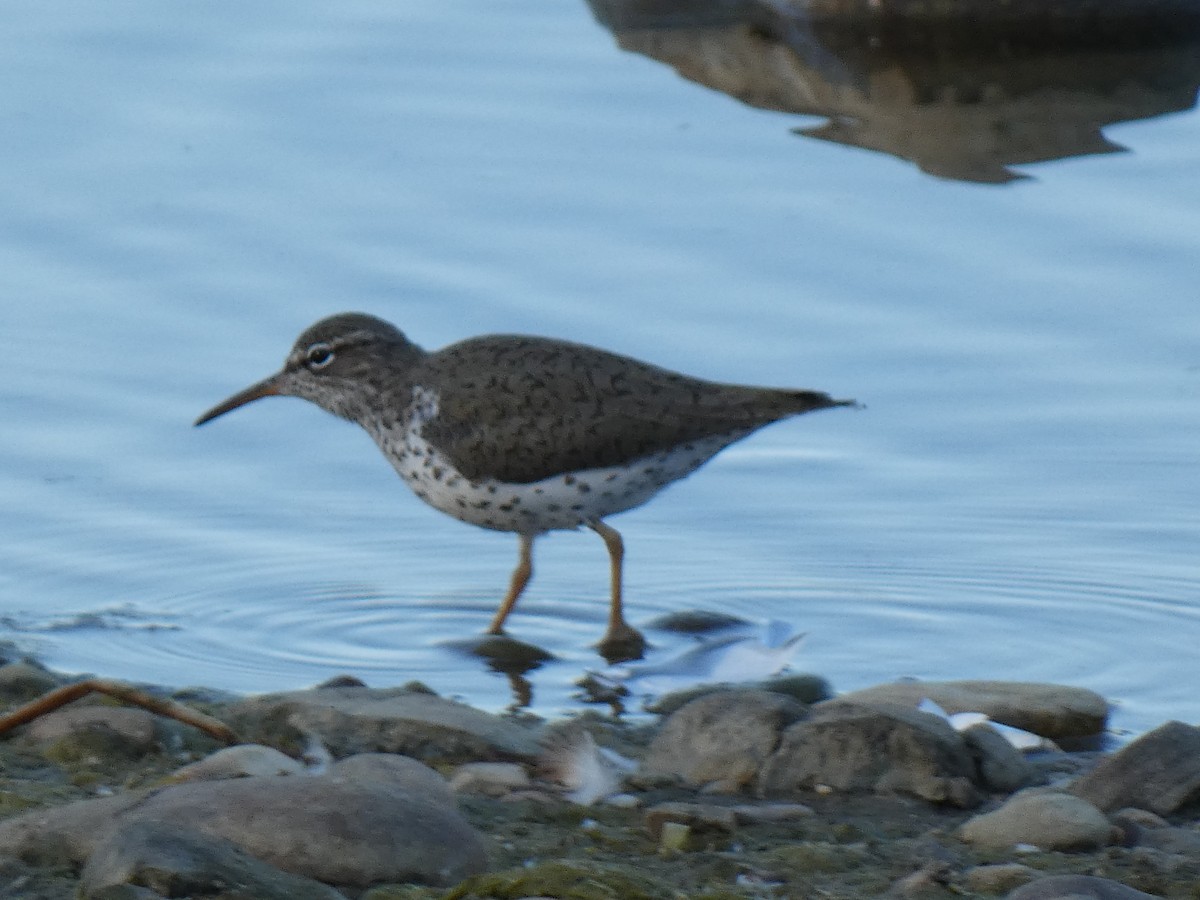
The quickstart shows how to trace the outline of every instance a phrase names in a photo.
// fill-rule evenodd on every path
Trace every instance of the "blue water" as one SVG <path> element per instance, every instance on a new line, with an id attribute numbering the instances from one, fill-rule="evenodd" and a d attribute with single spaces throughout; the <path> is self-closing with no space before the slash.
<path id="1" fill-rule="evenodd" d="M 818 388 L 866 403 L 771 426 L 642 508 L 613 520 L 627 539 L 627 606 L 635 624 L 681 608 L 787 620 L 809 633 L 798 664 L 847 689 L 903 677 L 1056 680 L 1096 689 L 1116 703 L 1115 727 L 1136 733 L 1169 718 L 1200 721 L 1194 684 L 1200 631 L 1200 323 L 1195 276 L 1200 255 L 1200 123 L 1191 86 L 1164 116 L 1135 112 L 1103 133 L 1127 151 L 1010 165 L 1024 179 L 998 184 L 929 175 L 905 158 L 792 133 L 821 126 L 821 116 L 754 108 L 619 45 L 584 4 L 256 3 L 12 4 L 0 42 L 0 173 L 6 199 L 0 221 L 5 382 L 0 394 L 0 635 L 59 668 L 130 679 L 255 691 L 301 687 L 347 671 L 379 687 L 415 679 L 493 710 L 513 702 L 508 680 L 446 645 L 485 627 L 515 561 L 515 539 L 454 523 L 414 499 L 360 431 L 296 400 L 263 401 L 195 431 L 192 419 L 220 399 L 276 369 L 297 333 L 315 319 L 348 308 L 377 313 L 430 349 L 480 332 L 529 332 L 588 342 L 714 379 Z M 601 542 L 586 532 L 539 541 L 535 581 L 509 625 L 557 659 L 529 675 L 537 713 L 578 708 L 573 681 L 600 661 L 590 646 L 603 632 L 608 568 Z M 1059 96 L 1041 128 L 1067 132 L 1061 109 L 1128 96 L 1106 88 L 1100 101 Z M 937 119 L 914 118 L 913 142 L 938 146 Z M 679 639 L 652 632 L 660 652 Z"/>

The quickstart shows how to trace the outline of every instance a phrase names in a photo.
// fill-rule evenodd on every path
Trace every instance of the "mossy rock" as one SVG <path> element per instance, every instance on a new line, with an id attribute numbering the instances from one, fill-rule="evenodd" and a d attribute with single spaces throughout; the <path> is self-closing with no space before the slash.
<path id="1" fill-rule="evenodd" d="M 374 887 L 362 894 L 359 900 L 435 900 L 444 896 L 444 890 L 412 885 L 394 884 L 396 885 L 382 885 Z"/>
<path id="2" fill-rule="evenodd" d="M 867 854 L 861 845 L 849 845 L 820 842 L 804 842 L 777 848 L 769 854 L 780 866 L 801 874 L 823 873 L 822 874 L 845 872 L 863 866 L 868 860 Z"/>
<path id="3" fill-rule="evenodd" d="M 468 879 L 446 895 L 444 900 L 470 900 L 474 898 L 498 898 L 504 900 L 533 896 L 546 896 L 571 900 L 666 900 L 675 896 L 675 891 L 668 885 L 649 876 L 636 865 L 624 866 L 610 864 L 552 861 L 530 867 L 485 874 Z"/>

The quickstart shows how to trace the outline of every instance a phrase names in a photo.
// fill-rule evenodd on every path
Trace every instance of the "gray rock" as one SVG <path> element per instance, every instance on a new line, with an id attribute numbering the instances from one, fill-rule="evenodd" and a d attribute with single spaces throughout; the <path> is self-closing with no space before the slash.
<path id="1" fill-rule="evenodd" d="M 1050 738 L 1069 738 L 1090 737 L 1103 731 L 1109 715 L 1109 704 L 1096 692 L 1060 684 L 1045 684 L 1034 682 L 992 682 L 988 680 L 962 680 L 962 682 L 900 682 L 879 685 L 840 696 L 840 700 L 872 706 L 876 701 L 914 707 L 927 697 L 949 713 L 984 713 L 990 719 Z"/>
<path id="2" fill-rule="evenodd" d="M 758 682 L 735 684 L 704 684 L 664 695 L 645 704 L 645 710 L 662 716 L 670 715 L 688 703 L 702 696 L 721 692 L 755 690 L 782 694 L 807 705 L 829 699 L 834 696 L 832 688 L 827 680 L 816 674 L 794 673 L 775 677 Z"/>
<path id="3" fill-rule="evenodd" d="M 158 722 L 153 714 L 145 710 L 104 705 L 74 705 L 55 710 L 29 723 L 24 732 L 26 739 L 42 745 L 57 745 L 56 752 L 76 755 L 88 752 L 136 757 L 157 749 L 159 742 Z"/>
<path id="4" fill-rule="evenodd" d="M 1158 815 L 1146 810 L 1127 807 L 1109 815 L 1110 820 L 1121 833 L 1120 843 L 1126 847 L 1150 848 L 1166 854 L 1200 860 L 1200 831 L 1192 827 L 1175 827 Z"/>
<path id="5" fill-rule="evenodd" d="M 482 762 L 463 764 L 456 770 L 449 783 L 450 789 L 456 793 L 470 793 L 498 797 L 531 787 L 532 783 L 528 774 L 522 766 L 515 763 Z"/>
<path id="6" fill-rule="evenodd" d="M 1053 684 L 980 680 L 939 682 L 899 682 L 881 685 L 842 695 L 840 700 L 866 705 L 882 702 L 915 708 L 922 699 L 931 699 L 949 713 L 982 712 L 996 721 L 1054 739 L 1091 736 L 1101 733 L 1106 725 L 1108 706 L 1104 698 L 1092 691 L 1080 688 Z"/>
<path id="7" fill-rule="evenodd" d="M 980 779 L 984 785 L 992 791 L 1010 793 L 1034 782 L 1037 776 L 1035 771 L 1022 754 L 988 723 L 978 723 L 961 732 L 962 737 L 976 763 Z"/>
<path id="8" fill-rule="evenodd" d="M 1177 721 L 1170 721 L 1142 736 L 1117 752 L 1103 759 L 1094 769 L 1077 780 L 1070 788 L 1071 792 L 1090 801 L 1101 809 L 1112 810 L 1125 806 L 1142 807 L 1163 815 L 1173 813 L 1185 806 L 1200 800 L 1200 729 Z"/>
<path id="9" fill-rule="evenodd" d="M 756 803 L 754 804 L 740 804 L 729 807 L 739 824 L 779 823 L 804 818 L 810 818 L 815 815 L 815 811 L 807 805 L 798 803 Z"/>
<path id="10" fill-rule="evenodd" d="M 805 706 L 787 697 L 765 691 L 729 690 L 706 695 L 690 702 L 671 715 L 653 739 L 642 762 L 640 774 L 652 776 L 666 775 L 675 776 L 692 785 L 711 785 L 732 791 L 754 780 L 764 762 L 775 749 L 785 728 L 805 715 Z"/>
<path id="11" fill-rule="evenodd" d="M 329 776 L 359 783 L 383 783 L 398 789 L 413 792 L 432 801 L 453 807 L 456 801 L 452 790 L 444 777 L 435 770 L 417 760 L 399 754 L 383 753 L 364 753 L 345 758 L 334 763 L 330 769 Z"/>
<path id="12" fill-rule="evenodd" d="M 921 900 L 933 896 L 944 896 L 953 879 L 953 869 L 948 863 L 936 861 L 927 864 L 920 869 L 896 881 L 888 892 L 887 896 L 901 900 Z"/>
<path id="13" fill-rule="evenodd" d="M 29 660 L 21 660 L 3 664 L 0 668 L 0 698 L 17 702 L 32 700 L 48 692 L 65 683 L 62 677 Z"/>
<path id="14" fill-rule="evenodd" d="M 487 867 L 481 841 L 467 822 L 444 802 L 381 783 L 363 783 L 312 777 L 308 778 L 255 778 L 181 785 L 148 798 L 138 809 L 138 816 L 147 820 L 197 822 L 201 831 L 231 840 L 249 853 L 279 868 L 332 884 L 365 885 L 389 881 L 415 881 L 439 885 L 452 884 Z"/>
<path id="15" fill-rule="evenodd" d="M 349 686 L 266 695 L 247 699 L 230 711 L 240 734 L 269 736 L 272 729 L 289 728 L 316 734 L 336 757 L 366 752 L 400 753 L 424 761 L 533 760 L 539 752 L 538 735 L 534 730 L 468 706 L 432 694 L 404 689 L 377 689 Z M 265 740 L 266 744 L 280 744 L 280 738 Z"/>
<path id="16" fill-rule="evenodd" d="M 821 786 L 846 791 L 903 792 L 932 801 L 966 807 L 977 805 L 981 798 L 973 784 L 974 764 L 961 737 L 942 719 L 913 709 L 894 707 L 864 708 L 838 700 L 814 706 L 809 717 L 790 726 L 760 772 L 757 787 L 762 796 L 776 796 Z"/>
<path id="17" fill-rule="evenodd" d="M 1200 832 L 1193 827 L 1167 827 L 1155 829 L 1143 829 L 1136 835 L 1136 845 L 1140 848 L 1149 848 L 1171 856 L 1193 860 L 1200 860 Z"/>
<path id="18" fill-rule="evenodd" d="M 44 809 L 35 810 L 0 822 L 0 854 L 11 854 L 30 864 L 42 866 L 67 866 L 84 862 L 89 857 L 98 838 L 102 837 L 118 818 L 141 802 L 146 792 L 132 792 L 115 796 L 84 800 Z"/>
<path id="19" fill-rule="evenodd" d="M 1116 824 L 1129 824 L 1144 828 L 1155 829 L 1169 827 L 1169 822 L 1161 816 L 1153 812 L 1135 807 L 1125 807 L 1110 815 L 1110 819 Z"/>
<path id="20" fill-rule="evenodd" d="M 45 862 L 83 862 L 117 828 L 134 821 L 162 824 L 186 822 L 204 834 L 229 840 L 247 853 L 280 869 L 328 883 L 362 886 L 375 883 L 414 881 L 443 885 L 484 870 L 486 863 L 482 842 L 468 823 L 440 797 L 408 790 L 386 782 L 356 782 L 337 777 L 281 777 L 271 776 L 178 784 L 153 792 L 82 801 L 0 822 L 0 851 Z"/>
<path id="21" fill-rule="evenodd" d="M 805 704 L 812 704 L 832 699 L 835 695 L 831 684 L 824 677 L 810 673 L 790 673 L 769 678 L 755 686 L 760 689 L 783 694 Z"/>
<path id="22" fill-rule="evenodd" d="M 974 866 L 966 870 L 963 874 L 965 885 L 970 891 L 991 895 L 998 895 L 1025 884 L 1041 874 L 1038 870 L 1019 863 L 997 863 Z"/>
<path id="23" fill-rule="evenodd" d="M 1081 875 L 1055 875 L 1033 881 L 1013 891 L 1007 896 L 1007 900 L 1157 900 L 1156 895 L 1146 893 L 1105 878 Z"/>
<path id="24" fill-rule="evenodd" d="M 1109 843 L 1114 831 L 1106 817 L 1093 805 L 1071 794 L 1046 791 L 1027 791 L 1015 795 L 995 811 L 973 817 L 960 828 L 960 837 L 967 842 L 989 849 L 1006 849 L 1018 844 L 1034 845 L 1044 850 L 1078 850 L 1099 848 Z"/>
<path id="25" fill-rule="evenodd" d="M 286 775 L 304 775 L 307 769 L 303 764 L 273 748 L 255 744 L 240 744 L 219 750 L 196 762 L 178 769 L 173 773 L 172 778 L 180 781 L 197 780 L 215 780 L 253 776 Z"/>
<path id="26" fill-rule="evenodd" d="M 123 885 L 147 889 L 165 897 L 207 896 L 235 888 L 244 895 L 261 900 L 344 900 L 342 893 L 316 881 L 281 871 L 248 855 L 229 842 L 170 824 L 134 821 L 114 830 L 98 844 L 81 873 L 80 896 L 83 900 L 114 894 L 113 888 Z"/>

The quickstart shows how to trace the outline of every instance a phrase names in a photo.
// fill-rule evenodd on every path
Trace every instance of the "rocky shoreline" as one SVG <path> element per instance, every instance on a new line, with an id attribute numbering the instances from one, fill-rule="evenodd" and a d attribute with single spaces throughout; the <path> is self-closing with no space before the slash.
<path id="1" fill-rule="evenodd" d="M 646 725 L 590 713 L 562 722 L 490 714 L 436 695 L 420 684 L 376 690 L 345 679 L 309 690 L 249 697 L 157 691 L 226 723 L 239 737 L 230 747 L 193 727 L 100 697 L 89 696 L 0 737 L 0 897 L 16 900 L 150 900 L 191 896 L 227 900 L 408 900 L 412 898 L 497 898 L 1004 897 L 1040 900 L 1200 897 L 1200 728 L 1171 721 L 1116 751 L 1047 749 L 1022 753 L 987 721 L 958 725 L 916 707 L 929 699 L 950 713 L 976 712 L 1068 747 L 1103 733 L 1108 707 L 1097 694 L 1071 687 L 1003 682 L 903 683 L 827 698 L 811 676 L 697 693 Z M 0 702 L 14 707 L 70 681 L 27 660 L 0 665 Z"/>

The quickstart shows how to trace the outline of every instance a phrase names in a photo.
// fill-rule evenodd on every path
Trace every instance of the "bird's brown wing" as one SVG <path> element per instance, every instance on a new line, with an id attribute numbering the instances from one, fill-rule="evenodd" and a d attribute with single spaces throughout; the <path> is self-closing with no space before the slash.
<path id="1" fill-rule="evenodd" d="M 439 415 L 423 427 L 424 437 L 437 445 L 467 478 L 529 483 L 564 473 L 616 465 L 696 440 L 725 435 L 740 437 L 779 418 L 845 403 L 820 392 L 783 390 L 727 385 L 697 379 L 591 347 L 532 337 L 504 336 L 470 340 L 429 356 L 417 381 L 439 384 Z"/>

